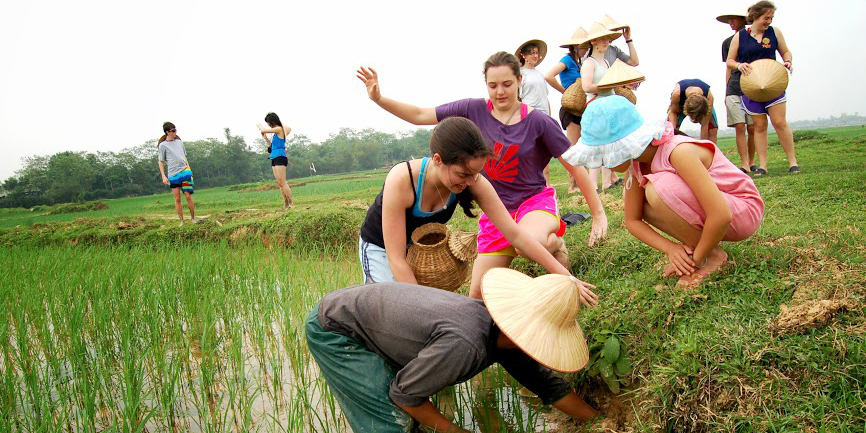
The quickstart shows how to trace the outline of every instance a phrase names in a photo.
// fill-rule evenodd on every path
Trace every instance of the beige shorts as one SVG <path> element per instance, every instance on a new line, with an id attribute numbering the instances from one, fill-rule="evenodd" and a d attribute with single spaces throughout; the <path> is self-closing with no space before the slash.
<path id="1" fill-rule="evenodd" d="M 750 115 L 748 115 L 742 106 L 740 96 L 736 95 L 729 95 L 725 97 L 725 103 L 727 111 L 727 126 L 732 127 L 738 124 L 744 123 L 751 126 L 754 123 Z"/>

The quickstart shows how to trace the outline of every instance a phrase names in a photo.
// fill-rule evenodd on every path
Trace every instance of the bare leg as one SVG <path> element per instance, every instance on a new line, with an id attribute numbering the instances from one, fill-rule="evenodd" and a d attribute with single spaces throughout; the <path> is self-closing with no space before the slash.
<path id="1" fill-rule="evenodd" d="M 290 188 L 286 180 L 286 166 L 279 165 L 275 166 L 272 166 L 272 171 L 274 175 L 276 181 L 280 189 L 284 204 L 284 208 L 286 209 L 294 207 L 293 201 Z"/>
<path id="2" fill-rule="evenodd" d="M 752 118 L 754 122 L 755 138 L 755 146 L 759 161 L 758 164 L 760 168 L 767 170 L 768 140 L 767 134 L 768 124 L 767 115 L 760 114 L 762 115 L 753 115 Z"/>
<path id="3" fill-rule="evenodd" d="M 717 144 L 718 130 L 718 128 L 712 128 L 708 130 L 709 140 L 713 142 L 715 144 Z"/>
<path id="4" fill-rule="evenodd" d="M 470 285 L 470 292 L 469 297 L 477 299 L 481 299 L 481 279 L 486 271 L 493 268 L 502 267 L 509 267 L 514 258 L 511 256 L 488 256 L 480 255 L 474 260 Z"/>
<path id="5" fill-rule="evenodd" d="M 748 172 L 751 165 L 751 158 L 749 156 L 749 152 L 746 134 L 746 123 L 739 123 L 734 126 L 736 134 L 736 143 L 741 162 L 741 167 L 745 169 Z"/>
<path id="6" fill-rule="evenodd" d="M 768 108 L 769 116 L 773 126 L 777 133 L 778 138 L 787 158 L 790 167 L 798 165 L 795 153 L 795 148 L 792 131 L 786 121 L 786 103 L 781 103 Z"/>
<path id="7" fill-rule="evenodd" d="M 747 125 L 746 128 L 748 134 L 747 145 L 748 149 L 749 163 L 750 168 L 755 162 L 755 154 L 756 150 L 755 141 L 755 129 L 753 124 L 751 125 Z"/>
<path id="8" fill-rule="evenodd" d="M 620 179 L 616 172 L 612 170 L 605 168 L 603 170 L 608 172 L 610 181 L 611 185 Z"/>
<path id="9" fill-rule="evenodd" d="M 602 179 L 602 191 L 606 190 L 611 186 L 612 182 L 611 170 L 605 167 L 601 167 Z"/>
<path id="10" fill-rule="evenodd" d="M 546 212 L 542 211 L 532 211 L 525 215 L 518 224 L 522 230 L 528 233 L 546 248 L 564 267 L 569 268 L 569 263 L 567 251 L 565 244 L 562 238 L 556 235 L 560 225 L 559 221 Z"/>
<path id="11" fill-rule="evenodd" d="M 579 140 L 581 133 L 581 125 L 571 122 L 566 128 L 566 134 L 572 146 Z M 569 174 L 569 184 L 568 193 L 570 194 L 574 193 L 578 191 L 578 187 L 575 179 Z"/>
<path id="12" fill-rule="evenodd" d="M 173 192 L 176 211 L 179 217 L 180 221 L 180 225 L 183 225 L 183 215 L 181 201 L 181 197 L 180 188 L 172 188 L 172 192 Z"/>
<path id="13" fill-rule="evenodd" d="M 544 168 L 543 173 L 545 180 L 547 188 L 551 186 L 550 176 L 549 171 L 550 173 L 549 164 Z"/>
<path id="14" fill-rule="evenodd" d="M 692 226 L 676 213 L 660 198 L 650 182 L 646 187 L 645 192 L 646 199 L 643 216 L 647 223 L 678 240 L 685 245 L 695 248 L 700 239 L 702 232 Z M 679 285 L 683 286 L 693 286 L 699 284 L 701 280 L 720 268 L 727 261 L 727 254 L 717 245 L 707 258 L 707 262 L 692 275 L 680 277 Z M 664 273 L 669 274 L 667 268 Z"/>
<path id="15" fill-rule="evenodd" d="M 188 192 L 184 192 L 188 207 L 190 211 L 192 221 L 195 222 L 195 208 L 193 199 L 192 194 Z"/>

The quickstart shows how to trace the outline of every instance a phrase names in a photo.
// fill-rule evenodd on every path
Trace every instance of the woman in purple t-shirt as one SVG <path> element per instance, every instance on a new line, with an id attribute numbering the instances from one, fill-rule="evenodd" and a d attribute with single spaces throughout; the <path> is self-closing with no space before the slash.
<path id="1" fill-rule="evenodd" d="M 494 155 L 487 160 L 482 173 L 490 182 L 514 220 L 548 249 L 568 269 L 568 255 L 562 237 L 565 230 L 558 213 L 555 190 L 546 186 L 542 171 L 552 158 L 556 158 L 577 181 L 593 216 L 589 245 L 593 245 L 607 234 L 607 219 L 601 202 L 585 169 L 569 165 L 561 157 L 571 144 L 552 118 L 519 102 L 520 64 L 512 53 L 500 52 L 490 57 L 483 67 L 490 99 L 465 99 L 431 108 L 422 108 L 383 97 L 380 92 L 377 73 L 373 69 L 362 68 L 358 72 L 358 78 L 365 83 L 370 99 L 387 111 L 404 120 L 417 125 L 433 125 L 446 118 L 455 116 L 468 118 L 478 126 Z M 508 267 L 518 253 L 489 221 L 484 215 L 479 222 L 478 248 L 479 255 L 474 264 L 469 296 L 480 298 L 480 279 L 486 270 L 496 267 Z"/>

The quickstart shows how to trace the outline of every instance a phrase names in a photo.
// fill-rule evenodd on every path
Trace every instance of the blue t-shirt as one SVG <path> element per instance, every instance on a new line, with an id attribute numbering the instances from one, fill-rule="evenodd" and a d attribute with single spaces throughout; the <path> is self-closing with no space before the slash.
<path id="1" fill-rule="evenodd" d="M 275 132 L 272 138 L 270 160 L 281 156 L 286 157 L 287 155 L 285 151 L 285 139 L 279 137 Z"/>
<path id="2" fill-rule="evenodd" d="M 566 55 L 559 61 L 567 67 L 559 75 L 560 81 L 564 88 L 567 89 L 581 77 L 580 72 L 580 68 L 571 56 L 572 55 Z"/>

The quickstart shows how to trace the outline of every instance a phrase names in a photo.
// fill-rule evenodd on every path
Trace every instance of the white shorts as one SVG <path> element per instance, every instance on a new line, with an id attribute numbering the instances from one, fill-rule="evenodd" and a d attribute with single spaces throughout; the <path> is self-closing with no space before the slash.
<path id="1" fill-rule="evenodd" d="M 754 123 L 750 115 L 747 114 L 742 105 L 741 100 L 739 95 L 729 95 L 725 97 L 725 104 L 727 111 L 727 126 L 732 127 L 738 124 L 744 123 L 747 125 L 751 125 Z"/>
<path id="2" fill-rule="evenodd" d="M 363 283 L 366 284 L 376 282 L 393 282 L 394 278 L 389 265 L 385 249 L 365 241 L 359 237 L 359 258 L 362 266 L 363 276 Z"/>

